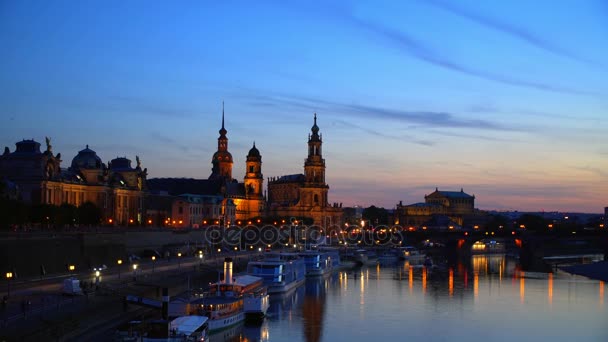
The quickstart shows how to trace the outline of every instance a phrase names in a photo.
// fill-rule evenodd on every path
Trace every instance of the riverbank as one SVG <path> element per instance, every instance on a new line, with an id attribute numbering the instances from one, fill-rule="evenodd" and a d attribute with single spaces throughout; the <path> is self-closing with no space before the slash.
<path id="1" fill-rule="evenodd" d="M 204 287 L 218 279 L 218 273 L 221 269 L 221 258 L 207 260 L 201 265 L 185 262 L 179 267 L 167 268 L 167 266 L 157 265 L 156 272 L 152 272 L 148 269 L 142 274 L 138 276 L 136 281 L 130 277 L 117 278 L 115 275 L 102 282 L 98 290 L 91 292 L 86 296 L 64 297 L 53 290 L 39 289 L 27 290 L 27 298 L 32 300 L 32 307 L 15 317 L 11 313 L 18 314 L 16 306 L 21 297 L 15 294 L 11 296 L 10 307 L 4 308 L 0 337 L 0 341 L 38 341 L 50 338 L 65 341 L 107 341 L 113 339 L 114 328 L 119 324 L 137 317 L 147 316 L 151 313 L 160 318 L 160 311 L 129 304 L 125 305 L 124 296 L 130 294 L 160 300 L 161 289 L 167 287 L 171 296 L 191 288 Z M 244 271 L 250 255 L 235 256 L 235 272 Z M 38 300 L 38 297 L 46 298 L 46 302 Z"/>
<path id="2" fill-rule="evenodd" d="M 560 267 L 563 270 L 569 273 L 584 276 L 589 278 L 608 282 L 608 261 L 593 262 L 595 263 L 576 265 Z"/>

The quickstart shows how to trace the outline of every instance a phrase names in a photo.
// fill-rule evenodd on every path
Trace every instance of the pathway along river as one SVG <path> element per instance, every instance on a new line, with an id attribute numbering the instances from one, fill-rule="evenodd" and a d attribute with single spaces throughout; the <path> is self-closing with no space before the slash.
<path id="1" fill-rule="evenodd" d="M 472 256 L 469 265 L 462 264 L 432 272 L 401 262 L 391 265 L 380 265 L 339 272 L 326 279 L 307 279 L 307 283 L 288 296 L 271 298 L 270 317 L 259 327 L 238 326 L 211 336 L 212 341 L 428 341 L 608 341 L 608 310 L 605 295 L 607 291 L 605 283 L 561 272 L 554 274 L 523 272 L 518 269 L 516 261 L 502 255 Z"/>

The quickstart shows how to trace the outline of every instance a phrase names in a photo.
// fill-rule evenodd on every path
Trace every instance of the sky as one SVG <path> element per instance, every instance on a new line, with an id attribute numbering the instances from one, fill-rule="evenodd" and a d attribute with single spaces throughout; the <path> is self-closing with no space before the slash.
<path id="1" fill-rule="evenodd" d="M 424 195 L 439 190 L 461 190 L 476 196 L 477 208 L 502 210 L 603 212 L 608 200 L 608 1 L 468 1 L 420 0 L 396 1 L 15 1 L 0 1 L 0 147 L 8 146 L 13 152 L 16 141 L 33 138 L 44 145 L 44 136 L 51 136 L 54 153 L 61 152 L 64 168 L 87 143 L 106 162 L 118 156 L 139 156 L 150 177 L 209 177 L 224 103 L 230 150 L 234 158 L 233 177 L 243 180 L 246 154 L 254 142 L 262 154 L 264 178 L 303 172 L 307 140 L 315 111 L 322 136 L 330 203 L 394 208 L 397 203 L 424 202 Z"/>

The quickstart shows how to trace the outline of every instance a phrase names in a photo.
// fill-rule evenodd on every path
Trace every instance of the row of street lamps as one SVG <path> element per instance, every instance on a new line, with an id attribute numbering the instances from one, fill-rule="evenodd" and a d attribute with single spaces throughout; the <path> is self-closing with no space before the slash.
<path id="1" fill-rule="evenodd" d="M 10 297 L 10 283 L 16 276 L 15 272 L 6 272 L 5 277 L 7 281 L 7 297 Z M 101 269 L 94 269 L 94 275 L 96 279 L 95 279 L 98 284 L 100 279 L 101 273 Z M 117 260 L 118 270 L 118 279 L 121 279 L 121 266 L 123 262 L 122 258 Z M 76 265 L 72 264 L 67 265 L 67 269 L 70 275 L 74 273 L 76 269 Z M 137 263 L 132 264 L 133 276 L 135 280 L 135 278 L 137 273 L 138 265 Z M 201 265 L 203 260 L 203 252 L 199 251 L 197 255 L 199 261 L 199 265 Z M 155 268 L 156 256 L 151 256 L 152 266 L 152 272 L 155 272 Z M 182 253 L 178 251 L 177 255 L 178 259 L 178 268 L 181 268 L 181 261 Z M 220 252 L 220 250 L 217 251 Z"/>

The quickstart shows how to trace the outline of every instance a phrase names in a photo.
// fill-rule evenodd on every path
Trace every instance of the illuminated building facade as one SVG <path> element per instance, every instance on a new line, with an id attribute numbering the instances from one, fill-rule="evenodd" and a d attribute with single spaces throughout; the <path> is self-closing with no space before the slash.
<path id="1" fill-rule="evenodd" d="M 263 190 L 262 157 L 254 142 L 246 157 L 246 170 L 243 183 L 232 177 L 233 158 L 228 149 L 228 132 L 225 127 L 225 115 L 222 111 L 222 124 L 219 133 L 217 149 L 212 158 L 212 171 L 209 177 L 204 179 L 165 178 L 149 179 L 148 184 L 152 192 L 163 192 L 173 196 L 180 196 L 184 198 L 175 198 L 175 200 L 185 205 L 185 198 L 195 199 L 191 196 L 204 196 L 197 199 L 222 198 L 219 220 L 221 225 L 233 224 L 238 220 L 245 220 L 264 216 L 265 202 Z M 207 212 L 201 216 L 192 216 L 188 219 L 183 219 L 189 226 L 204 224 L 203 221 L 215 222 L 218 218 L 213 212 Z M 180 214 L 173 209 L 180 207 L 174 204 L 171 210 L 171 224 Z M 197 217 L 196 223 L 190 218 Z M 194 207 L 199 204 L 191 203 Z"/>
<path id="2" fill-rule="evenodd" d="M 438 225 L 433 220 L 437 221 L 438 217 L 445 217 L 450 219 L 444 221 L 444 225 L 456 224 L 462 226 L 466 217 L 473 215 L 475 211 L 474 204 L 475 197 L 466 193 L 461 188 L 461 191 L 440 191 L 436 188 L 434 192 L 425 196 L 425 202 L 405 205 L 401 202 L 396 206 L 395 215 L 395 224 L 403 226 L 423 226 Z"/>
<path id="3" fill-rule="evenodd" d="M 40 152 L 40 143 L 33 140 L 24 140 L 16 143 L 16 150 L 12 152 L 6 146 L 3 154 L 0 158 L 0 175 L 18 186 L 20 199 L 29 204 L 47 204 L 59 206 L 65 203 L 78 207 L 87 202 L 95 204 L 101 211 L 104 222 L 112 224 L 143 224 L 144 202 L 146 183 L 147 169 L 142 170 L 140 161 L 137 156 L 137 166 L 133 168 L 129 159 L 123 157 L 114 159 L 106 165 L 88 145 L 74 157 L 69 168 L 61 168 L 61 154 L 53 154 L 50 138 L 46 138 L 46 151 Z"/>
<path id="4" fill-rule="evenodd" d="M 322 156 L 322 137 L 319 133 L 316 114 L 308 139 L 308 156 L 304 164 L 304 174 L 296 174 L 270 178 L 268 182 L 268 215 L 278 217 L 311 218 L 314 224 L 323 226 L 340 225 L 343 216 L 341 205 L 328 203 L 328 196 L 329 186 L 325 180 L 325 160 Z"/>

